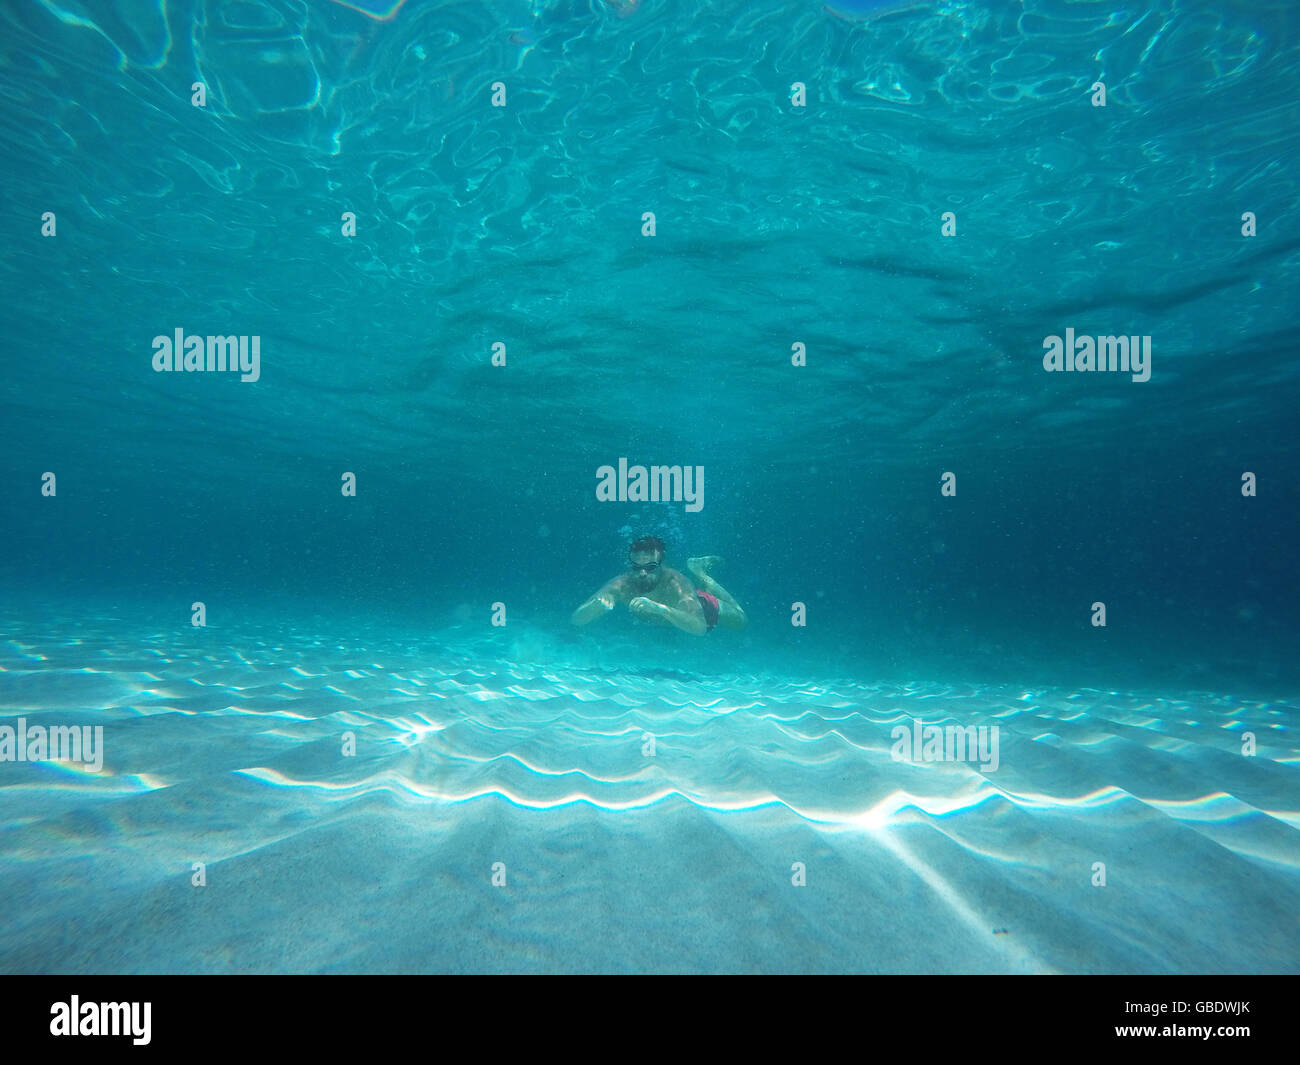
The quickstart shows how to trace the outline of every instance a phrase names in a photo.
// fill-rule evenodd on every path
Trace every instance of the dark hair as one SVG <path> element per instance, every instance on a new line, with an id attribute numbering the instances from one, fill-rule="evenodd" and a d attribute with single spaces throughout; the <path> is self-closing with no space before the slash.
<path id="1" fill-rule="evenodd" d="M 633 553 L 655 552 L 661 556 L 666 554 L 665 544 L 658 538 L 653 536 L 645 536 L 632 543 L 629 549 L 629 558 Z"/>

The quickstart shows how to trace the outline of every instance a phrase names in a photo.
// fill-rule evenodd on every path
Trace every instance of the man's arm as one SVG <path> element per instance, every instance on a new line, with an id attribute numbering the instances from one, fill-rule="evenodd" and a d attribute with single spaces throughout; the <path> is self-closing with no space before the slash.
<path id="1" fill-rule="evenodd" d="M 692 634 L 703 635 L 707 633 L 708 629 L 702 610 L 697 607 L 694 611 L 688 609 L 671 607 L 643 597 L 637 597 L 629 603 L 629 610 L 638 618 L 659 620 Z"/>
<path id="2" fill-rule="evenodd" d="M 627 597 L 623 589 L 623 576 L 620 575 L 607 583 L 574 611 L 571 619 L 573 624 L 580 626 L 585 625 L 613 609 L 616 603 Z"/>

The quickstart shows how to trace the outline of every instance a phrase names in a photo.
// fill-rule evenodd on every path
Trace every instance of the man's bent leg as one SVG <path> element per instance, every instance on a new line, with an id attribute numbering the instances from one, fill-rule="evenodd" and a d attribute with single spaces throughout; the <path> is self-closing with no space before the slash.
<path id="1" fill-rule="evenodd" d="M 717 556 L 703 556 L 687 560 L 687 567 L 696 581 L 698 587 L 719 599 L 720 611 L 718 624 L 726 628 L 739 629 L 746 627 L 747 619 L 743 610 L 733 596 L 710 575 L 709 570 L 720 564 L 722 560 Z"/>
<path id="2" fill-rule="evenodd" d="M 732 629 L 744 629 L 747 624 L 747 619 L 742 609 L 733 602 L 726 601 L 719 598 L 720 608 L 718 626 Z"/>

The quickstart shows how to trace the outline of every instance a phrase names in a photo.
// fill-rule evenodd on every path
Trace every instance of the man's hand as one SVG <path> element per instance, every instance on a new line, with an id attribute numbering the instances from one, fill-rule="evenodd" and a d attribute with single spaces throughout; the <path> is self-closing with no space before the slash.
<path id="1" fill-rule="evenodd" d="M 667 609 L 661 604 L 643 596 L 632 599 L 628 605 L 629 611 L 639 618 L 647 619 L 661 615 Z"/>
<path id="2" fill-rule="evenodd" d="M 603 592 L 593 596 L 575 611 L 571 619 L 575 625 L 585 625 L 613 610 L 616 604 L 614 594 L 607 592 Z"/>

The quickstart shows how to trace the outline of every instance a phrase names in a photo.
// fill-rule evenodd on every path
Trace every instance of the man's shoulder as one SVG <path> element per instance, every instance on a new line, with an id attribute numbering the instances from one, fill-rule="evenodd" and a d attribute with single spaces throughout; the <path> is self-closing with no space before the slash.
<path id="1" fill-rule="evenodd" d="M 669 569 L 668 574 L 670 578 L 678 588 L 686 595 L 691 596 L 695 595 L 695 587 L 693 582 L 687 576 L 676 570 Z"/>

